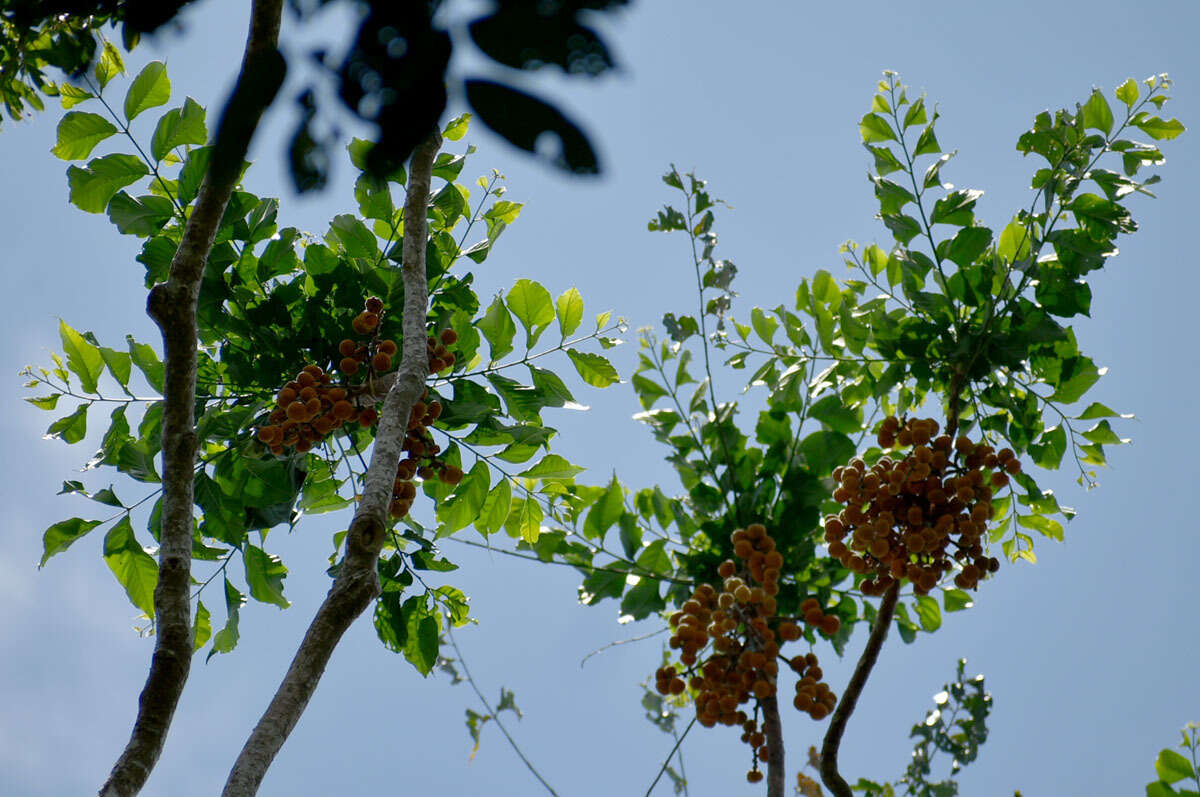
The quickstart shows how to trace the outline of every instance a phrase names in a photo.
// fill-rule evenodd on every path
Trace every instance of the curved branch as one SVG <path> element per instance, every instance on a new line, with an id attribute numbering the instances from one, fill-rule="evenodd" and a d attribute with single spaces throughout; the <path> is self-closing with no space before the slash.
<path id="1" fill-rule="evenodd" d="M 851 788 L 838 771 L 837 758 L 842 737 L 847 723 L 855 708 L 858 699 L 875 664 L 890 627 L 900 590 L 900 581 L 896 580 L 882 597 L 878 614 L 865 648 L 844 693 L 838 702 L 823 742 L 820 757 L 820 774 L 824 783 L 834 797 L 852 797 Z"/>
<path id="2" fill-rule="evenodd" d="M 197 305 L 201 279 L 214 240 L 258 123 L 283 83 L 284 63 L 277 47 L 283 0 L 255 0 L 242 65 L 232 94 L 221 119 L 208 170 L 170 267 L 168 282 L 156 285 L 149 294 L 147 312 L 160 328 L 163 337 L 165 371 L 162 434 L 163 466 L 163 509 L 158 578 L 154 595 L 156 644 L 131 737 L 99 793 L 105 797 L 138 794 L 157 761 L 188 675 L 193 651 L 190 606 L 190 573 L 193 532 L 193 471 L 197 448 L 194 412 L 197 372 Z"/>
<path id="3" fill-rule="evenodd" d="M 268 768 L 303 713 L 342 635 L 379 594 L 377 561 L 387 535 L 388 508 L 411 408 L 423 393 L 428 375 L 426 336 L 428 302 L 425 251 L 427 236 L 427 212 L 433 163 L 442 139 L 436 129 L 415 150 L 410 164 L 408 190 L 404 211 L 405 226 L 402 273 L 404 291 L 402 361 L 382 407 L 361 502 L 351 523 L 346 541 L 346 554 L 335 582 L 316 614 L 278 690 L 244 746 L 227 779 L 223 793 L 224 797 L 247 797 L 256 793 Z"/>

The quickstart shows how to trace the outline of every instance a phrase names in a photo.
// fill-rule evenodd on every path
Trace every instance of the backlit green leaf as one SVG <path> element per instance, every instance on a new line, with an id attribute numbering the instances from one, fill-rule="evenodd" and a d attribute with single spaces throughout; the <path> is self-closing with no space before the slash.
<path id="1" fill-rule="evenodd" d="M 556 312 L 563 339 L 570 335 L 580 326 L 584 312 L 584 302 L 577 288 L 571 287 L 556 299 Z"/>
<path id="2" fill-rule="evenodd" d="M 77 540 L 84 536 L 103 521 L 87 520 L 78 517 L 65 520 L 51 526 L 43 533 L 43 555 L 39 563 L 39 568 L 44 566 L 51 557 L 65 550 Z"/>
<path id="3" fill-rule="evenodd" d="M 197 608 L 195 620 L 193 627 L 193 652 L 203 648 L 211 636 L 212 632 L 211 623 L 211 616 L 209 611 L 201 601 L 197 600 Z"/>
<path id="4" fill-rule="evenodd" d="M 556 317 L 555 306 L 550 294 L 543 286 L 536 282 L 526 279 L 519 279 L 506 296 L 508 307 L 520 322 L 527 332 L 527 349 L 533 347 L 543 331 Z"/>
<path id="5" fill-rule="evenodd" d="M 601 355 L 569 349 L 567 353 L 580 376 L 587 384 L 601 388 L 606 387 L 619 381 L 619 374 L 609 361 Z"/>
<path id="6" fill-rule="evenodd" d="M 940 628 L 942 621 L 940 608 L 936 600 L 928 595 L 917 595 L 915 601 L 914 609 L 921 626 L 927 632 L 933 632 Z"/>
<path id="7" fill-rule="evenodd" d="M 513 350 L 512 341 L 515 335 L 516 327 L 509 312 L 500 296 L 496 296 L 493 300 L 485 314 L 475 325 L 488 341 L 490 348 L 490 362 L 495 363 Z"/>
<path id="8" fill-rule="evenodd" d="M 72 414 L 57 420 L 49 426 L 45 436 L 62 439 L 69 444 L 77 443 L 86 436 L 86 413 L 89 405 L 85 403 L 80 405 Z"/>
<path id="9" fill-rule="evenodd" d="M 1099 89 L 1094 89 L 1086 103 L 1082 107 L 1082 117 L 1085 128 L 1101 130 L 1106 136 L 1111 133 L 1113 122 L 1113 115 L 1110 107 L 1103 93 Z"/>
<path id="10" fill-rule="evenodd" d="M 151 144 L 151 152 L 156 161 L 160 161 L 175 147 L 186 145 L 203 146 L 207 141 L 206 112 L 194 99 L 188 97 L 180 108 L 171 109 L 163 114 L 156 127 Z"/>
<path id="11" fill-rule="evenodd" d="M 275 604 L 281 608 L 288 608 L 290 604 L 283 595 L 283 581 L 288 571 L 279 558 L 254 545 L 246 545 L 243 553 L 246 581 L 250 589 L 251 596 L 262 602 Z"/>
<path id="12" fill-rule="evenodd" d="M 117 132 L 117 128 L 103 117 L 93 113 L 73 112 L 65 114 L 57 126 L 57 143 L 50 151 L 62 160 L 81 160 L 87 157 L 96 145 Z"/>
<path id="13" fill-rule="evenodd" d="M 572 464 L 562 456 L 555 454 L 548 454 L 532 467 L 518 474 L 519 476 L 527 478 L 537 478 L 544 481 L 565 480 L 573 480 L 576 475 L 586 469 Z"/>
<path id="14" fill-rule="evenodd" d="M 509 514 L 511 503 L 511 487 L 509 479 L 503 477 L 491 490 L 484 501 L 475 524 L 476 528 L 485 536 L 490 536 L 502 528 Z"/>
<path id="15" fill-rule="evenodd" d="M 130 85 L 124 101 L 124 113 L 127 120 L 131 121 L 148 108 L 164 105 L 170 98 L 171 85 L 163 62 L 153 61 L 146 65 Z"/>
<path id="16" fill-rule="evenodd" d="M 1116 97 L 1124 103 L 1130 110 L 1136 102 L 1139 96 L 1139 91 L 1137 83 L 1133 78 L 1129 78 L 1116 89 L 1115 93 Z"/>
<path id="17" fill-rule="evenodd" d="M 158 564 L 142 547 L 136 540 L 128 515 L 124 515 L 107 534 L 104 541 L 104 560 L 124 589 L 131 603 L 150 617 L 154 617 L 153 593 L 157 582 Z"/>
<path id="18" fill-rule="evenodd" d="M 101 55 L 95 65 L 94 74 L 102 90 L 106 87 L 110 80 L 118 74 L 125 74 L 125 67 L 119 51 L 111 42 L 105 41 Z"/>
<path id="19" fill-rule="evenodd" d="M 84 168 L 73 166 L 68 168 L 69 201 L 85 212 L 96 213 L 104 212 L 114 194 L 120 189 L 137 181 L 149 173 L 142 161 L 132 155 L 114 154 L 94 159 Z"/>

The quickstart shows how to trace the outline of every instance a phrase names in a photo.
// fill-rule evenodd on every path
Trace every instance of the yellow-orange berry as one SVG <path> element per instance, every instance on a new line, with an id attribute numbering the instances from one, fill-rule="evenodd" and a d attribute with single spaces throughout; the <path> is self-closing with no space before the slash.
<path id="1" fill-rule="evenodd" d="M 372 359 L 372 366 L 375 371 L 385 371 L 390 368 L 392 359 L 389 355 L 382 352 L 376 353 Z"/>
<path id="2" fill-rule="evenodd" d="M 378 347 L 378 351 L 393 356 L 395 355 L 398 349 L 396 342 L 391 340 L 382 340 Z"/>
<path id="3" fill-rule="evenodd" d="M 378 419 L 378 412 L 373 408 L 369 407 L 363 409 L 359 414 L 359 423 L 363 426 L 369 426 L 375 423 Z"/>
<path id="4" fill-rule="evenodd" d="M 353 375 L 359 370 L 359 364 L 357 360 L 352 357 L 345 357 L 339 362 L 339 367 L 342 372 L 347 375 Z"/>

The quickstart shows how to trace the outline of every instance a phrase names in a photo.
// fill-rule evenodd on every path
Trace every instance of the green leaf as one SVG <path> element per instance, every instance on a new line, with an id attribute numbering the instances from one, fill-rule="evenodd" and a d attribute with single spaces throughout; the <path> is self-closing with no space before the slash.
<path id="1" fill-rule="evenodd" d="M 924 98 L 922 97 L 913 102 L 908 111 L 906 112 L 903 124 L 904 130 L 914 125 L 926 124 L 927 120 L 927 115 L 925 109 Z"/>
<path id="2" fill-rule="evenodd" d="M 586 537 L 602 539 L 609 528 L 620 519 L 624 510 L 624 492 L 618 480 L 614 475 L 605 491 L 591 508 L 586 517 L 583 530 Z"/>
<path id="3" fill-rule="evenodd" d="M 62 160 L 81 160 L 87 157 L 96 145 L 117 132 L 117 128 L 103 117 L 93 113 L 81 112 L 69 112 L 61 119 L 57 128 L 57 142 L 50 152 Z"/>
<path id="4" fill-rule="evenodd" d="M 556 317 L 554 303 L 549 292 L 539 283 L 526 279 L 519 279 L 507 295 L 507 306 L 521 323 L 527 332 L 527 349 L 532 348 L 543 331 Z"/>
<path id="5" fill-rule="evenodd" d="M 150 173 L 142 161 L 132 155 L 114 154 L 94 159 L 84 168 L 74 166 L 68 167 L 69 201 L 85 212 L 96 213 L 104 212 L 112 198 L 118 190 L 137 181 Z"/>
<path id="6" fill-rule="evenodd" d="M 440 615 L 430 609 L 424 596 L 415 596 L 405 602 L 403 613 L 407 632 L 403 649 L 403 655 L 423 676 L 427 676 L 432 670 L 437 660 L 439 646 L 438 642 L 440 634 Z"/>
<path id="7" fill-rule="evenodd" d="M 149 344 L 138 343 L 130 334 L 126 338 L 133 363 L 138 367 L 152 389 L 161 394 L 163 390 L 164 367 L 153 348 Z"/>
<path id="8" fill-rule="evenodd" d="M 118 50 L 111 42 L 105 41 L 101 56 L 97 61 L 94 68 L 94 74 L 101 89 L 105 88 L 112 78 L 119 74 L 125 74 L 125 66 Z"/>
<path id="9" fill-rule="evenodd" d="M 822 477 L 831 473 L 834 467 L 845 463 L 854 456 L 856 449 L 852 440 L 843 433 L 832 431 L 818 431 L 810 434 L 801 441 L 799 448 L 804 456 L 813 475 Z"/>
<path id="10" fill-rule="evenodd" d="M 846 434 L 856 434 L 862 431 L 861 411 L 844 406 L 840 397 L 836 395 L 829 395 L 812 404 L 809 409 L 809 416 L 821 422 L 834 431 Z"/>
<path id="11" fill-rule="evenodd" d="M 1082 436 L 1093 443 L 1100 444 L 1107 444 L 1116 445 L 1130 442 L 1129 439 L 1119 437 L 1111 428 L 1111 426 L 1107 420 L 1101 420 L 1089 430 L 1082 432 Z"/>
<path id="12" fill-rule="evenodd" d="M 1110 107 L 1102 92 L 1094 88 L 1088 100 L 1082 107 L 1082 118 L 1085 128 L 1101 130 L 1106 136 L 1111 133 L 1113 122 L 1113 115 Z"/>
<path id="13" fill-rule="evenodd" d="M 128 515 L 124 515 L 107 534 L 104 541 L 104 560 L 124 589 L 131 603 L 150 617 L 154 617 L 153 595 L 158 575 L 158 565 L 136 540 Z"/>
<path id="14" fill-rule="evenodd" d="M 1029 233 L 1025 225 L 1015 216 L 1002 231 L 997 246 L 997 252 L 1005 261 L 1011 263 L 1024 258 L 1028 256 L 1030 247 Z"/>
<path id="15" fill-rule="evenodd" d="M 210 612 L 201 601 L 197 600 L 197 608 L 195 620 L 193 627 L 193 651 L 197 651 L 205 646 L 212 633 Z"/>
<path id="16" fill-rule="evenodd" d="M 118 191 L 107 204 L 107 216 L 121 233 L 141 237 L 148 237 L 154 235 L 171 219 L 175 209 L 173 203 L 164 197 L 149 195 L 134 198 L 124 191 Z"/>
<path id="17" fill-rule="evenodd" d="M 257 546 L 246 545 L 243 554 L 246 580 L 252 597 L 261 602 L 274 604 L 282 608 L 288 608 L 290 604 L 283 595 L 283 580 L 288 572 L 279 557 L 269 554 Z"/>
<path id="18" fill-rule="evenodd" d="M 212 647 L 208 656 L 209 661 L 216 653 L 229 653 L 236 647 L 239 638 L 240 607 L 244 605 L 246 600 L 245 595 L 235 588 L 228 578 L 224 578 L 224 590 L 227 613 L 227 620 L 225 626 L 214 635 Z"/>
<path id="19" fill-rule="evenodd" d="M 915 600 L 914 609 L 921 626 L 926 632 L 933 632 L 940 628 L 942 621 L 940 609 L 936 600 L 928 595 L 918 595 Z"/>
<path id="20" fill-rule="evenodd" d="M 1129 78 L 1116 89 L 1115 93 L 1116 97 L 1121 100 L 1130 110 L 1136 102 L 1139 96 L 1139 91 L 1137 83 L 1133 78 Z"/>
<path id="21" fill-rule="evenodd" d="M 607 359 L 601 355 L 568 349 L 567 353 L 580 376 L 587 384 L 600 388 L 619 382 L 619 376 L 617 371 Z"/>
<path id="22" fill-rule="evenodd" d="M 445 139 L 453 141 L 458 141 L 466 134 L 472 114 L 470 113 L 463 113 L 450 121 L 443 130 L 442 134 Z"/>
<path id="23" fill-rule="evenodd" d="M 51 526 L 43 533 L 43 555 L 39 563 L 39 568 L 43 567 L 51 557 L 65 550 L 76 541 L 84 536 L 94 528 L 102 523 L 102 521 L 84 519 L 76 517 L 65 520 Z"/>
<path id="24" fill-rule="evenodd" d="M 1137 117 L 1131 123 L 1156 140 L 1167 140 L 1174 139 L 1187 129 L 1177 119 L 1165 120 L 1155 116 L 1143 117 Z"/>
<path id="25" fill-rule="evenodd" d="M 636 622 L 664 609 L 666 604 L 660 593 L 661 584 L 659 580 L 647 577 L 642 577 L 639 582 L 628 591 L 622 599 L 620 611 L 623 619 L 628 617 Z"/>
<path id="26" fill-rule="evenodd" d="M 758 307 L 754 307 L 751 312 L 751 320 L 752 326 L 758 336 L 768 345 L 772 345 L 773 336 L 778 329 L 779 323 L 776 319 L 765 314 L 762 309 Z"/>
<path id="27" fill-rule="evenodd" d="M 973 263 L 986 251 L 992 240 L 992 232 L 988 227 L 972 226 L 960 229 L 953 238 L 938 245 L 939 253 L 942 257 L 950 260 L 961 267 L 968 267 Z"/>
<path id="28" fill-rule="evenodd" d="M 1047 537 L 1061 542 L 1064 538 L 1062 525 L 1054 520 L 1043 515 L 1016 515 L 1017 524 L 1023 527 L 1035 530 Z"/>
<path id="29" fill-rule="evenodd" d="M 48 427 L 46 436 L 60 439 L 69 444 L 77 443 L 86 436 L 86 414 L 89 404 L 80 404 L 72 414 L 57 420 Z"/>
<path id="30" fill-rule="evenodd" d="M 941 153 L 940 147 L 934 132 L 934 126 L 931 124 L 924 128 L 919 137 L 913 153 L 913 158 L 928 154 L 937 154 Z"/>
<path id="31" fill-rule="evenodd" d="M 490 473 L 487 465 L 483 460 L 479 460 L 463 479 L 451 495 L 438 501 L 436 515 L 439 525 L 437 532 L 438 537 L 448 536 L 476 521 L 488 492 Z"/>
<path id="32" fill-rule="evenodd" d="M 342 214 L 335 217 L 330 224 L 329 237 L 340 242 L 346 253 L 350 257 L 376 258 L 379 253 L 377 239 L 361 220 L 350 214 Z"/>
<path id="33" fill-rule="evenodd" d="M 395 212 L 394 204 L 387 181 L 369 173 L 364 173 L 359 175 L 355 183 L 354 194 L 361 214 L 366 218 L 375 219 L 390 224 Z"/>
<path id="34" fill-rule="evenodd" d="M 124 113 L 127 121 L 131 121 L 148 108 L 164 105 L 170 99 L 171 87 L 164 63 L 157 61 L 152 61 L 146 65 L 130 85 L 124 101 Z"/>
<path id="35" fill-rule="evenodd" d="M 101 356 L 111 375 L 123 388 L 127 388 L 129 379 L 131 375 L 131 358 L 128 353 L 101 346 L 99 349 Z"/>
<path id="36" fill-rule="evenodd" d="M 515 335 L 516 327 L 509 312 L 500 296 L 496 296 L 493 300 L 484 316 L 480 320 L 476 321 L 475 325 L 488 341 L 490 348 L 490 362 L 495 363 L 513 350 L 512 341 Z"/>
<path id="37" fill-rule="evenodd" d="M 860 121 L 859 128 L 863 143 L 868 144 L 886 141 L 898 141 L 897 137 L 887 120 L 883 116 L 873 113 L 867 113 Z"/>
<path id="38" fill-rule="evenodd" d="M 1147 797 L 1179 797 L 1179 793 L 1172 789 L 1171 786 L 1165 783 L 1160 780 L 1146 785 L 1146 793 Z"/>
<path id="39" fill-rule="evenodd" d="M 96 394 L 99 377 L 104 367 L 104 361 L 99 349 L 88 341 L 83 336 L 60 319 L 59 332 L 64 351 L 67 355 L 67 367 L 79 377 L 82 388 L 85 393 Z"/>
<path id="40" fill-rule="evenodd" d="M 1130 419 L 1134 416 L 1130 414 L 1121 414 L 1101 403 L 1097 402 L 1093 402 L 1079 415 L 1075 417 L 1080 420 L 1087 420 L 1111 417 L 1118 417 L 1126 419 Z"/>
<path id="41" fill-rule="evenodd" d="M 537 542 L 540 532 L 541 523 L 544 514 L 539 502 L 530 496 L 522 504 L 518 520 L 519 536 L 523 541 L 532 545 Z"/>
<path id="42" fill-rule="evenodd" d="M 1177 782 L 1185 778 L 1194 777 L 1195 773 L 1190 761 L 1180 754 L 1170 749 L 1163 749 L 1159 754 L 1155 762 L 1155 770 L 1161 780 L 1169 784 Z"/>
<path id="43" fill-rule="evenodd" d="M 490 491 L 484 501 L 475 524 L 477 530 L 486 537 L 499 531 L 504 525 L 509 514 L 511 503 L 511 486 L 508 478 L 502 478 Z"/>
<path id="44" fill-rule="evenodd" d="M 55 393 L 44 397 L 33 397 L 25 398 L 26 401 L 43 410 L 54 410 L 58 401 L 62 394 Z"/>
<path id="45" fill-rule="evenodd" d="M 1107 369 L 1098 369 L 1091 359 L 1085 356 L 1077 356 L 1064 361 L 1061 374 L 1055 391 L 1048 400 L 1069 404 L 1079 400 L 1100 378 Z"/>
<path id="46" fill-rule="evenodd" d="M 974 604 L 970 594 L 962 590 L 954 588 L 948 588 L 943 590 L 943 604 L 947 612 L 956 612 L 971 608 Z"/>
<path id="47" fill-rule="evenodd" d="M 551 453 L 546 455 L 536 465 L 516 475 L 527 478 L 536 478 L 545 481 L 571 481 L 579 473 L 586 469 L 575 465 L 559 455 Z"/>
<path id="48" fill-rule="evenodd" d="M 570 335 L 580 326 L 584 312 L 584 302 L 577 288 L 571 287 L 556 299 L 556 312 L 563 339 Z"/>
<path id="49" fill-rule="evenodd" d="M 151 143 L 151 152 L 156 162 L 160 161 L 175 147 L 185 145 L 203 146 L 207 141 L 206 113 L 204 108 L 189 96 L 182 107 L 170 110 L 164 113 L 157 124 Z"/>

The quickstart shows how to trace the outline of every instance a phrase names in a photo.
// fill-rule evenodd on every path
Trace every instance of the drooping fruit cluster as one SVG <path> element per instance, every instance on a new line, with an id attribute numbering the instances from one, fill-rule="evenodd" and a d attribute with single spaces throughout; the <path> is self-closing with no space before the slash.
<path id="1" fill-rule="evenodd" d="M 364 309 L 352 322 L 353 332 L 370 338 L 362 343 L 348 338 L 340 342 L 338 370 L 348 379 L 343 385 L 333 384 L 333 378 L 315 363 L 307 365 L 277 393 L 277 407 L 268 417 L 268 423 L 257 430 L 256 437 L 278 456 L 289 446 L 303 454 L 345 424 L 356 422 L 365 427 L 376 424 L 379 416 L 375 405 L 382 399 L 363 384 L 351 385 L 348 378 L 363 372 L 361 379 L 366 381 L 391 369 L 398 348 L 395 341 L 379 339 L 378 332 L 383 312 L 383 302 L 377 297 L 368 297 L 364 303 Z M 426 392 L 413 406 L 408 422 L 403 449 L 406 456 L 398 465 L 388 512 L 397 519 L 407 515 L 416 496 L 415 478 L 426 480 L 436 478 L 447 484 L 457 485 L 463 477 L 462 469 L 439 458 L 440 449 L 428 429 L 441 415 L 444 406 Z M 445 328 L 437 338 L 430 336 L 426 342 L 430 373 L 450 368 L 456 356 L 446 348 L 457 341 L 457 332 Z"/>
<path id="2" fill-rule="evenodd" d="M 392 499 L 389 506 L 389 515 L 398 519 L 408 514 L 416 495 L 415 476 L 425 480 L 436 478 L 449 485 L 457 485 L 463 477 L 462 470 L 438 457 L 441 448 L 433 439 L 428 429 L 444 411 L 441 402 L 435 399 L 430 402 L 427 390 L 422 398 L 412 406 L 402 450 L 406 455 L 398 464 Z"/>
<path id="3" fill-rule="evenodd" d="M 768 759 L 769 751 L 765 735 L 758 723 L 759 701 L 776 696 L 779 658 L 797 671 L 803 684 L 803 700 L 799 683 L 795 706 L 819 720 L 828 714 L 837 700 L 826 684 L 819 682 L 821 675 L 814 653 L 787 660 L 780 656 L 780 645 L 800 638 L 803 633 L 795 618 L 776 617 L 778 585 L 783 559 L 763 524 L 752 524 L 731 534 L 734 551 L 742 566 L 728 559 L 717 570 L 723 581 L 720 592 L 707 584 L 700 585 L 669 621 L 673 631 L 668 646 L 679 651 L 679 666 L 665 666 L 656 671 L 656 688 L 661 694 L 678 696 L 690 689 L 694 696 L 698 720 L 704 727 L 741 725 L 743 739 L 755 752 L 753 768 L 746 775 L 751 783 L 763 779 L 757 763 Z M 804 601 L 802 621 L 830 635 L 840 629 L 840 619 L 822 612 L 815 598 Z M 754 701 L 754 718 L 740 707 Z M 711 652 L 702 659 L 701 654 L 711 646 Z"/>
<path id="4" fill-rule="evenodd" d="M 961 589 L 976 589 L 979 581 L 999 568 L 999 559 L 984 556 L 983 544 L 987 521 L 991 518 L 993 489 L 1006 486 L 1010 475 L 1020 472 L 1020 464 L 1011 449 L 994 450 L 989 444 L 938 434 L 939 426 L 934 419 L 901 420 L 890 416 L 883 421 L 877 437 L 881 448 L 912 447 L 901 459 L 883 458 L 869 468 L 858 458 L 833 472 L 838 485 L 832 497 L 846 507 L 837 515 L 826 517 L 824 526 L 830 554 L 854 572 L 872 576 L 861 583 L 863 594 L 880 595 L 900 579 L 908 578 L 917 594 L 928 594 L 951 569 L 960 568 L 953 581 Z"/>
<path id="5" fill-rule="evenodd" d="M 393 359 L 398 351 L 397 343 L 392 340 L 380 340 L 377 332 L 381 324 L 383 312 L 383 301 L 373 296 L 365 299 L 364 310 L 352 320 L 352 330 L 360 336 L 369 336 L 368 341 L 358 342 L 350 338 L 342 340 L 339 346 L 339 352 L 342 358 L 337 367 L 346 377 L 357 375 L 364 365 L 368 366 L 367 379 L 373 374 L 384 373 L 391 369 Z"/>
<path id="6" fill-rule="evenodd" d="M 336 429 L 346 424 L 357 422 L 364 426 L 374 423 L 377 418 L 376 410 L 369 407 L 360 409 L 350 398 L 346 388 L 331 384 L 332 378 L 315 364 L 308 364 L 279 391 L 276 398 L 276 408 L 268 417 L 268 424 L 259 428 L 256 433 L 257 439 L 268 447 L 273 454 L 280 455 L 285 447 L 292 447 L 304 454 Z"/>

